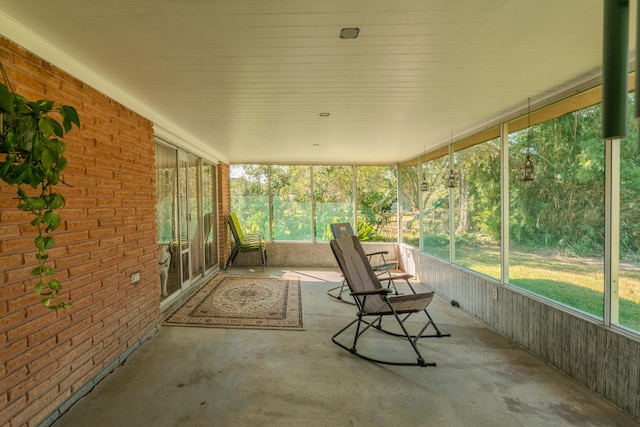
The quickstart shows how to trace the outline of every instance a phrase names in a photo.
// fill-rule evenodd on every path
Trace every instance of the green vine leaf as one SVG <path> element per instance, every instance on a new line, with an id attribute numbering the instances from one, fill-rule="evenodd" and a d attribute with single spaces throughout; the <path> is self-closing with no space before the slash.
<path id="1" fill-rule="evenodd" d="M 51 277 L 45 283 L 44 276 L 52 276 L 57 272 L 45 264 L 49 257 L 47 251 L 56 246 L 52 233 L 61 225 L 61 218 L 55 210 L 63 206 L 64 198 L 60 195 L 51 191 L 53 186 L 58 183 L 62 172 L 67 164 L 67 160 L 62 154 L 67 147 L 61 139 L 75 125 L 80 128 L 80 120 L 75 108 L 68 106 L 56 106 L 54 101 L 48 100 L 29 101 L 20 95 L 12 92 L 1 62 L 0 68 L 7 84 L 0 83 L 0 156 L 0 178 L 8 184 L 16 186 L 19 198 L 18 209 L 32 213 L 34 217 L 29 223 L 36 228 L 38 234 L 33 243 L 38 251 L 35 256 L 38 264 L 30 273 L 39 278 L 34 288 L 37 296 L 45 296 L 39 301 L 43 306 L 56 310 L 61 308 L 66 309 L 71 305 L 57 296 L 62 287 L 61 282 Z M 26 185 L 39 190 L 39 196 L 28 196 L 22 188 Z M 48 113 L 59 113 L 61 122 Z"/>
<path id="2" fill-rule="evenodd" d="M 55 242 L 52 236 L 39 236 L 34 239 L 34 241 L 35 245 L 38 250 L 43 251 L 49 250 L 55 246 Z M 32 273 L 36 276 L 38 274 Z"/>
<path id="3" fill-rule="evenodd" d="M 48 169 L 50 169 L 56 162 L 59 154 L 47 148 L 45 148 L 42 152 L 42 156 L 41 160 L 44 167 Z"/>
<path id="4" fill-rule="evenodd" d="M 61 220 L 60 216 L 54 211 L 48 211 L 44 213 L 43 218 L 44 221 L 47 225 L 47 231 L 53 231 L 59 227 Z"/>
<path id="5" fill-rule="evenodd" d="M 58 280 L 52 279 L 48 282 L 48 287 L 50 290 L 54 290 L 57 291 L 62 289 L 61 283 Z"/>
<path id="6" fill-rule="evenodd" d="M 9 91 L 7 87 L 3 85 L 0 85 L 0 108 L 4 111 L 9 113 L 13 113 L 14 109 L 13 94 Z"/>
<path id="7" fill-rule="evenodd" d="M 69 132 L 72 128 L 72 124 L 75 124 L 79 129 L 80 125 L 80 121 L 79 117 L 75 108 L 63 105 L 58 110 L 60 114 L 63 119 L 63 124 L 65 132 Z"/>
<path id="8" fill-rule="evenodd" d="M 64 203 L 64 197 L 57 193 L 52 193 L 44 197 L 45 202 L 46 201 L 48 208 L 52 210 L 60 208 Z"/>

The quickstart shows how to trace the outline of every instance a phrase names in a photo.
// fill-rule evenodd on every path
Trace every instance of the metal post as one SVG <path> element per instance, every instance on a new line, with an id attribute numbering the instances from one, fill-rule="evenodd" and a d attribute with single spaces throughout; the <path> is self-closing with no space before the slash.
<path id="1" fill-rule="evenodd" d="M 501 197 L 501 242 L 500 246 L 501 256 L 501 283 L 507 283 L 509 278 L 509 199 L 509 158 L 508 135 L 508 127 L 507 123 L 501 123 L 500 128 L 501 160 L 501 181 L 500 185 Z"/>
<path id="2" fill-rule="evenodd" d="M 604 0 L 603 45 L 603 78 L 602 107 L 602 121 L 603 139 L 623 138 L 626 134 L 627 128 L 628 61 L 629 15 L 629 0 Z"/>

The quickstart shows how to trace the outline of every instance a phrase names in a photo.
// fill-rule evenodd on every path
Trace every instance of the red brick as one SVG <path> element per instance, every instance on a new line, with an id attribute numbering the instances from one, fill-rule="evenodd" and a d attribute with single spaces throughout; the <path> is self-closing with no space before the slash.
<path id="1" fill-rule="evenodd" d="M 96 367 L 93 362 L 90 358 L 80 365 L 76 365 L 72 371 L 70 371 L 69 375 L 61 380 L 59 384 L 61 390 L 67 390 L 71 393 L 74 393 L 91 378 L 91 374 Z M 74 387 L 77 382 L 78 385 Z M 80 381 L 78 384 L 79 379 Z"/>
<path id="2" fill-rule="evenodd" d="M 26 238 L 6 239 L 0 241 L 0 253 L 7 253 L 34 249 L 34 236 L 30 236 Z"/>
<path id="3" fill-rule="evenodd" d="M 38 412 L 34 412 L 29 423 L 29 427 L 40 425 L 42 420 L 47 416 L 67 399 L 71 396 L 71 392 L 67 390 L 58 389 L 56 394 L 53 398 L 46 395 L 40 398 L 36 401 L 30 401 L 30 405 L 36 408 L 41 408 Z"/>
<path id="4" fill-rule="evenodd" d="M 36 231 L 29 225 L 30 215 L 16 210 L 15 189 L 0 183 L 0 281 L 0 360 L 9 361 L 14 374 L 27 374 L 21 370 L 27 366 L 32 374 L 21 382 L 11 385 L 11 394 L 0 395 L 0 419 L 12 419 L 20 424 L 35 424 L 112 360 L 145 331 L 159 321 L 159 298 L 157 287 L 155 197 L 155 151 L 152 123 L 87 85 L 0 37 L 0 58 L 20 93 L 35 99 L 50 97 L 69 105 L 77 105 L 82 123 L 81 129 L 73 129 L 65 138 L 68 166 L 62 178 L 68 186 L 61 186 L 59 191 L 67 200 L 60 212 L 64 225 L 55 233 L 57 246 L 50 252 L 51 260 L 58 270 L 57 278 L 64 278 L 62 296 L 71 300 L 74 306 L 67 312 L 58 312 L 54 318 L 38 324 L 52 313 L 38 304 L 32 289 L 35 278 L 29 274 L 35 264 L 33 240 Z M 132 288 L 128 275 L 134 271 L 141 271 L 142 283 Z M 0 369 L 2 385 L 11 377 L 3 363 Z M 24 347 L 25 333 L 29 346 Z M 49 379 L 43 374 L 53 372 Z"/>
<path id="5" fill-rule="evenodd" d="M 73 303 L 73 308 L 71 316 L 74 320 L 74 322 L 83 320 L 86 318 L 92 318 L 95 314 L 100 312 L 104 310 L 102 306 L 103 302 L 98 300 L 94 299 L 93 295 L 85 295 L 72 299 Z M 99 321 L 99 317 L 92 320 L 95 321 Z"/>
<path id="6" fill-rule="evenodd" d="M 134 207 L 120 207 L 122 208 L 117 208 L 115 211 L 117 216 L 121 217 L 122 224 L 127 223 L 134 223 L 137 221 L 136 212 L 136 208 Z"/>
<path id="7" fill-rule="evenodd" d="M 11 426 L 22 426 L 24 419 L 18 414 L 25 408 L 27 401 L 26 395 L 20 395 L 22 396 L 17 396 L 12 399 L 10 398 L 9 404 L 0 410 L 0 420 L 11 420 Z"/>
<path id="8" fill-rule="evenodd" d="M 68 232 L 56 233 L 55 238 L 57 245 L 63 246 L 78 242 L 83 242 L 89 239 L 89 231 L 85 230 L 79 230 L 81 231 Z"/>
<path id="9" fill-rule="evenodd" d="M 5 276 L 7 283 L 10 283 L 19 281 L 30 280 L 36 277 L 31 275 L 31 271 L 36 267 L 35 260 L 33 263 L 26 266 L 22 266 L 11 269 L 5 270 Z"/>
<path id="10" fill-rule="evenodd" d="M 65 221 L 66 225 L 65 229 L 70 231 L 75 230 L 86 230 L 98 227 L 99 223 L 97 219 L 81 219 L 79 220 L 69 220 Z"/>
<path id="11" fill-rule="evenodd" d="M 33 275 L 34 278 L 31 286 L 27 286 L 27 290 L 22 294 L 16 296 L 8 301 L 7 302 L 8 306 L 8 310 L 11 312 L 18 311 L 25 308 L 35 305 L 39 303 L 40 299 L 35 292 L 34 287 L 37 282 L 37 278 Z"/>
<path id="12" fill-rule="evenodd" d="M 55 263 L 55 269 L 61 270 L 72 266 L 77 265 L 91 258 L 91 254 L 87 252 L 83 252 L 73 255 L 69 255 L 59 259 Z"/>
<path id="13" fill-rule="evenodd" d="M 100 239 L 100 247 L 113 247 L 123 242 L 124 238 L 122 235 L 114 235 L 113 237 L 109 237 Z"/>
<path id="14" fill-rule="evenodd" d="M 102 208 L 107 207 L 117 207 L 122 206 L 122 201 L 121 199 L 113 198 L 99 198 L 101 199 L 97 199 L 97 206 Z"/>
<path id="15" fill-rule="evenodd" d="M 109 264 L 105 263 L 105 266 L 99 269 L 95 270 L 92 274 L 92 280 L 99 281 L 104 278 L 109 277 L 119 277 L 122 275 L 120 266 L 116 264 Z"/>
<path id="16" fill-rule="evenodd" d="M 99 261 L 91 261 L 78 265 L 69 267 L 69 272 L 70 276 L 82 275 L 93 271 L 100 266 Z"/>
<path id="17" fill-rule="evenodd" d="M 0 255 L 0 271 L 5 270 L 11 268 L 17 267 L 23 264 L 22 255 L 20 254 L 10 254 L 8 255 Z"/>
<path id="18" fill-rule="evenodd" d="M 114 228 L 101 227 L 96 229 L 89 230 L 89 238 L 94 239 L 98 239 L 109 236 L 112 236 L 116 234 L 116 229 Z"/>
<path id="19" fill-rule="evenodd" d="M 99 248 L 99 241 L 93 240 L 84 240 L 78 243 L 69 244 L 67 247 L 68 252 L 70 255 L 77 254 L 85 254 L 92 250 Z M 87 235 L 88 238 L 88 232 Z"/>
<path id="20" fill-rule="evenodd" d="M 7 371 L 11 371 L 17 368 L 13 366 L 10 366 L 7 362 L 18 357 L 25 352 L 28 346 L 28 341 L 26 337 L 18 340 L 19 341 L 10 342 L 3 348 L 1 354 L 0 352 L 1 360 L 7 364 L 6 367 Z"/>

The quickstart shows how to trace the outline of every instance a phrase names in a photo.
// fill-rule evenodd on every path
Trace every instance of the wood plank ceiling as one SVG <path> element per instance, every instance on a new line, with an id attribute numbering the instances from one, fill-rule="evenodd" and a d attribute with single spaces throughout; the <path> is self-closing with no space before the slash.
<path id="1" fill-rule="evenodd" d="M 0 18 L 31 34 L 27 37 L 5 25 L 0 32 L 50 61 L 79 76 L 116 99 L 146 114 L 150 119 L 221 160 L 229 162 L 326 162 L 373 163 L 402 161 L 449 141 L 451 131 L 456 136 L 478 129 L 508 113 L 525 108 L 529 97 L 533 104 L 566 88 L 599 76 L 602 58 L 602 0 L 393 0 L 60 0 L 0 1 Z M 359 27 L 359 37 L 350 41 L 338 36 L 343 27 Z"/>

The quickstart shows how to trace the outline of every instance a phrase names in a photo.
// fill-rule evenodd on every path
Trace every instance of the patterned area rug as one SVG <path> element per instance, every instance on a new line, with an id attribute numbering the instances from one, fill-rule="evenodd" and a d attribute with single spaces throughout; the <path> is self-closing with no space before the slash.
<path id="1" fill-rule="evenodd" d="M 280 278 L 264 276 L 246 276 L 223 274 L 218 274 L 200 289 L 165 319 L 164 324 L 170 326 L 189 326 L 258 329 L 276 329 L 303 330 L 301 295 L 299 277 Z"/>

